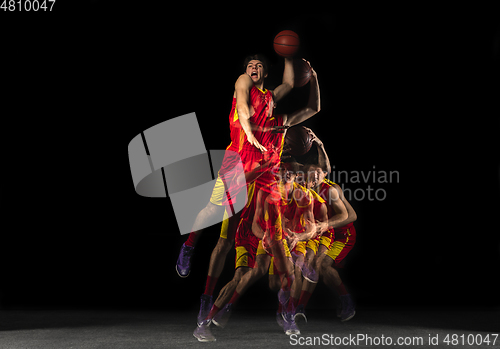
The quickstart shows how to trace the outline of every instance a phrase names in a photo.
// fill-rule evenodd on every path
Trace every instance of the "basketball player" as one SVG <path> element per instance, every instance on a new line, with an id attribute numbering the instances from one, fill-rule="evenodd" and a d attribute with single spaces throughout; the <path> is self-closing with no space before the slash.
<path id="1" fill-rule="evenodd" d="M 232 165 L 239 160 L 236 154 L 241 155 L 245 150 L 253 148 L 260 153 L 267 150 L 261 143 L 266 143 L 270 146 L 278 141 L 279 137 L 272 136 L 272 132 L 254 132 L 251 126 L 267 126 L 267 130 L 282 131 L 275 122 L 270 122 L 274 107 L 274 102 L 280 100 L 290 92 L 294 85 L 293 60 L 285 57 L 285 67 L 283 77 L 283 83 L 273 91 L 264 89 L 264 82 L 268 74 L 268 66 L 267 61 L 261 54 L 245 57 L 244 66 L 244 73 L 237 79 L 233 96 L 232 107 L 229 118 L 231 144 L 226 148 L 227 152 L 209 203 L 198 215 L 193 225 L 192 231 L 188 237 L 187 241 L 183 244 L 175 267 L 180 277 L 187 277 L 190 272 L 192 254 L 199 236 L 204 230 L 200 228 L 205 223 L 222 216 L 225 210 L 224 202 L 227 189 L 220 175 L 229 172 Z M 214 286 L 220 272 L 218 270 L 222 259 L 222 265 L 228 251 L 231 247 L 234 236 L 230 235 L 228 239 L 220 239 L 218 244 L 214 251 L 214 264 L 210 269 L 215 280 L 207 280 L 209 292 Z M 265 171 L 271 164 L 260 168 L 256 161 L 251 163 L 245 163 L 245 172 L 255 169 L 254 178 Z M 234 235 L 239 218 L 237 214 L 228 219 L 227 226 L 227 231 Z"/>
<path id="2" fill-rule="evenodd" d="M 309 100 L 307 106 L 289 115 L 279 115 L 270 118 L 276 121 L 275 128 L 282 130 L 302 122 L 306 120 L 320 111 L 320 92 L 316 72 L 311 68 L 312 75 L 310 82 L 310 89 Z M 247 204 L 243 211 L 248 211 L 247 215 L 251 217 L 255 211 L 256 195 L 260 188 L 275 181 L 272 175 L 273 167 L 268 167 L 268 171 L 260 174 L 261 178 L 249 184 L 247 191 L 249 195 Z M 216 339 L 211 334 L 208 328 L 211 322 L 199 321 L 207 311 L 206 305 L 210 305 L 209 310 L 211 306 L 210 301 L 202 299 L 198 324 L 200 328 L 199 333 L 195 336 L 201 341 L 211 341 Z M 244 265 L 239 265 L 237 259 L 235 275 L 233 279 L 220 293 L 226 292 L 230 297 L 235 290 L 238 283 L 243 274 L 243 270 L 237 270 L 242 266 L 249 267 L 247 253 L 242 253 L 241 261 L 245 261 Z M 221 251 L 218 258 L 220 262 L 214 262 L 215 248 L 212 256 L 210 266 L 217 265 L 218 276 L 221 272 L 225 257 L 230 247 L 227 247 L 232 240 L 223 238 L 222 233 L 218 245 L 222 242 L 226 244 L 225 249 Z M 275 150 L 279 150 L 280 154 L 283 146 L 284 134 L 277 140 L 278 147 L 274 146 Z M 260 132 L 269 132 L 269 125 L 264 125 L 260 128 Z M 227 230 L 231 232 L 232 226 L 229 222 Z M 241 229 L 251 230 L 251 226 Z M 213 287 L 209 289 L 213 293 Z M 249 61 L 249 66 L 253 63 Z M 210 271 L 209 272 L 209 278 L 211 278 Z M 216 306 L 216 310 L 221 309 Z M 206 333 L 203 332 L 206 327 Z M 208 285 L 209 279 L 206 280 Z"/>
<path id="3" fill-rule="evenodd" d="M 311 195 L 304 191 L 294 181 L 295 177 L 293 163 L 282 163 L 278 174 L 279 182 L 270 184 L 271 188 L 261 188 L 256 196 L 255 215 L 245 215 L 251 210 L 244 211 L 238 230 L 236 238 L 236 270 L 234 279 L 224 287 L 205 321 L 197 326 L 193 334 L 196 338 L 206 340 L 210 339 L 215 340 L 208 327 L 212 319 L 217 326 L 224 327 L 230 315 L 232 308 L 241 295 L 256 281 L 267 273 L 271 257 L 267 251 L 271 250 L 279 264 L 283 293 L 289 293 L 293 283 L 292 268 L 288 246 L 284 236 L 283 223 L 283 217 L 287 216 L 291 224 L 286 230 L 295 240 L 309 239 L 317 233 L 312 212 L 312 200 Z M 285 334 L 301 334 L 292 319 L 293 313 L 289 312 Z M 308 222 L 303 233 L 295 234 L 290 228 L 302 221 Z M 232 296 L 230 291 L 234 289 Z"/>
<path id="4" fill-rule="evenodd" d="M 341 310 L 338 314 L 342 321 L 349 321 L 355 314 L 354 304 L 350 295 L 347 291 L 336 269 L 355 244 L 356 234 L 353 223 L 357 218 L 356 213 L 343 194 L 341 187 L 337 184 L 325 178 L 327 172 L 319 165 L 312 164 L 306 166 L 307 178 L 307 187 L 312 189 L 316 192 L 326 201 L 328 209 L 328 222 L 317 222 L 318 230 L 323 231 L 334 228 L 334 239 L 328 249 L 320 247 L 316 256 L 316 271 L 319 271 L 326 285 L 336 292 L 339 295 L 341 303 Z M 306 320 L 305 311 L 305 307 L 317 284 L 304 279 L 301 295 L 297 307 L 295 317 L 301 317 Z M 329 162 L 328 157 L 321 142 L 312 131 L 308 129 L 319 148 L 318 156 L 319 162 L 323 162 L 324 166 Z"/>

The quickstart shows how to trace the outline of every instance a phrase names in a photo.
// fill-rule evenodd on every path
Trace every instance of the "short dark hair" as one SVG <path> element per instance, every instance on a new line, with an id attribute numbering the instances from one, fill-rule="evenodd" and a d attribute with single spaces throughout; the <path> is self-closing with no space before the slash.
<path id="1" fill-rule="evenodd" d="M 244 72 L 246 71 L 248 63 L 252 60 L 258 60 L 262 62 L 263 66 L 264 74 L 266 74 L 268 73 L 268 69 L 269 67 L 267 58 L 264 55 L 260 54 L 254 54 L 246 57 L 245 57 L 243 65 L 243 68 Z"/>
<path id="2" fill-rule="evenodd" d="M 307 173 L 311 170 L 312 166 L 313 167 L 321 168 L 323 170 L 322 168 L 319 164 L 315 163 L 306 163 L 303 168 L 304 172 Z"/>
<path id="3" fill-rule="evenodd" d="M 303 165 L 299 163 L 292 157 L 284 159 L 281 162 L 281 166 L 284 166 L 288 170 L 294 173 L 295 173 L 301 170 Z"/>

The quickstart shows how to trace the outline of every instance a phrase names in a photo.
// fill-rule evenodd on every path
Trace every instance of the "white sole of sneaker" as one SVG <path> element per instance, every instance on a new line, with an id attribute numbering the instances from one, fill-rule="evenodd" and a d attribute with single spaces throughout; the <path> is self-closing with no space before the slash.
<path id="1" fill-rule="evenodd" d="M 297 320 L 303 321 L 301 320 L 304 320 L 306 324 L 307 322 L 307 316 L 306 318 L 305 314 L 299 313 L 294 315 L 294 319 L 297 323 Z"/>
<path id="2" fill-rule="evenodd" d="M 201 337 L 199 337 L 194 334 L 192 335 L 200 342 L 207 342 L 216 341 L 215 337 L 213 340 L 212 340 Z"/>
<path id="3" fill-rule="evenodd" d="M 212 323 L 216 325 L 218 327 L 223 328 L 226 326 L 224 326 L 219 323 L 214 319 L 212 319 Z"/>
<path id="4" fill-rule="evenodd" d="M 341 322 L 345 322 L 350 320 L 351 319 L 355 316 L 356 312 L 354 311 L 352 315 L 345 319 L 341 320 Z"/>
<path id="5" fill-rule="evenodd" d="M 175 268 L 177 273 L 181 278 L 187 278 L 189 276 L 190 272 L 187 272 L 189 273 L 185 276 L 182 276 L 179 272 L 177 268 L 177 264 Z"/>

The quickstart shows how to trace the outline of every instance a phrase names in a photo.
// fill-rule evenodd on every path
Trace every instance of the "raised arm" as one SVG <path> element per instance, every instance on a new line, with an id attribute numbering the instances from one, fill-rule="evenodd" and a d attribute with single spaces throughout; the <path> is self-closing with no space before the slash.
<path id="1" fill-rule="evenodd" d="M 306 107 L 299 110 L 288 115 L 285 115 L 284 119 L 284 125 L 290 127 L 298 124 L 306 120 L 314 115 L 320 111 L 320 91 L 316 72 L 311 67 L 312 71 L 312 75 L 309 83 L 310 83 L 309 101 Z"/>
<path id="2" fill-rule="evenodd" d="M 250 123 L 250 90 L 253 86 L 253 82 L 251 78 L 248 74 L 242 74 L 236 82 L 235 87 L 237 107 L 237 110 L 240 123 L 247 137 L 248 142 L 253 145 L 257 148 L 263 152 L 268 150 L 258 142 L 252 133 L 252 129 Z"/>
<path id="3" fill-rule="evenodd" d="M 325 171 L 329 173 L 331 172 L 331 168 L 329 158 L 324 147 L 323 143 L 316 135 L 311 129 L 306 127 L 306 130 L 310 133 L 312 137 L 312 141 L 316 144 L 318 151 L 318 166 L 319 166 Z"/>
<path id="4" fill-rule="evenodd" d="M 273 92 L 274 101 L 277 102 L 289 93 L 293 89 L 294 85 L 294 79 L 293 58 L 285 58 L 285 65 L 283 77 L 282 84 L 277 87 Z"/>

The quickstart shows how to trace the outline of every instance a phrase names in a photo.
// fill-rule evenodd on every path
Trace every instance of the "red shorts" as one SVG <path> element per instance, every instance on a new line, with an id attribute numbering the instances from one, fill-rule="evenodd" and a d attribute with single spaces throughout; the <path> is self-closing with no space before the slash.
<path id="1" fill-rule="evenodd" d="M 331 244 L 330 249 L 325 252 L 328 257 L 332 258 L 334 262 L 333 266 L 338 266 L 343 260 L 351 250 L 355 244 L 356 240 L 356 230 L 352 224 L 347 226 L 345 228 L 335 229 L 335 240 Z"/>
<path id="2" fill-rule="evenodd" d="M 249 176 L 248 181 L 251 182 L 255 180 L 257 190 L 255 194 L 257 194 L 259 188 L 267 186 L 275 181 L 274 173 L 278 172 L 280 160 L 279 150 L 273 147 L 269 147 L 268 152 L 261 153 L 257 148 L 253 147 L 248 149 L 244 148 L 240 153 L 228 152 L 227 150 L 219 174 L 219 176 L 224 184 L 226 194 L 230 193 L 229 197 L 225 196 L 222 202 L 223 205 L 235 204 L 236 200 L 236 196 L 247 183 L 246 179 L 241 177 L 241 167 L 236 166 L 241 158 L 244 173 Z M 268 164 L 265 166 L 261 165 Z"/>
<path id="3" fill-rule="evenodd" d="M 242 218 L 239 224 L 236 232 L 235 243 L 236 254 L 235 261 L 235 269 L 242 267 L 248 267 L 253 268 L 255 264 L 255 261 L 257 254 L 264 254 L 266 253 L 262 246 L 259 239 L 253 234 L 252 229 L 252 221 L 248 218 Z"/>

